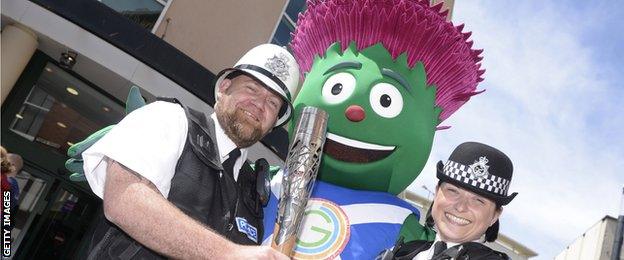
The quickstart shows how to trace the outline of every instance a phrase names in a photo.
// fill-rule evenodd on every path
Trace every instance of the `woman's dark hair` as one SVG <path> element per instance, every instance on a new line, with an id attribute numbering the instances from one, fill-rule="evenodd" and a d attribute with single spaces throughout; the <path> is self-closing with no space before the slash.
<path id="1" fill-rule="evenodd" d="M 497 220 L 494 224 L 487 229 L 485 233 L 485 241 L 488 242 L 493 242 L 497 239 L 499 228 L 499 220 Z"/>
<path id="2" fill-rule="evenodd" d="M 498 219 L 494 224 L 489 227 L 488 228 L 485 232 L 485 242 L 494 242 L 497 238 L 500 224 Z M 433 229 L 435 225 L 435 222 L 432 216 L 432 210 L 434 203 L 435 202 L 432 202 L 427 212 L 425 222 L 425 226 L 429 228 Z M 502 210 L 502 205 L 499 204 L 495 202 L 496 204 L 496 210 L 498 211 Z M 441 187 L 442 181 L 438 181 L 437 187 Z"/>
<path id="3" fill-rule="evenodd" d="M 434 218 L 433 220 L 432 214 L 432 210 L 434 203 L 435 202 L 432 202 L 426 214 L 425 225 L 426 227 L 431 228 L 433 229 L 435 225 Z"/>

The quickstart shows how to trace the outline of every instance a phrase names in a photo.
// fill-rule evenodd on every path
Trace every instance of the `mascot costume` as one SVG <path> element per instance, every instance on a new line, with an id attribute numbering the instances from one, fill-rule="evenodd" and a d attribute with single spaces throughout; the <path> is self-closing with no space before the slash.
<path id="1" fill-rule="evenodd" d="M 300 14 L 290 46 L 306 79 L 293 105 L 298 112 L 305 106 L 315 106 L 328 112 L 327 138 L 316 182 L 306 209 L 305 216 L 295 248 L 294 258 L 301 259 L 339 258 L 344 259 L 373 259 L 384 249 L 392 246 L 400 235 L 407 241 L 418 239 L 433 239 L 434 233 L 418 224 L 420 214 L 412 205 L 397 197 L 419 174 L 427 161 L 435 132 L 441 122 L 452 114 L 473 95 L 484 71 L 480 70 L 481 50 L 471 50 L 470 33 L 462 33 L 462 25 L 456 27 L 446 20 L 446 12 L 440 12 L 441 4 L 431 7 L 428 0 L 308 0 L 306 12 Z M 278 199 L 274 197 L 265 209 L 265 244 L 269 244 L 275 220 Z M 272 196 L 278 197 L 282 176 L 280 172 L 272 180 Z"/>
<path id="2" fill-rule="evenodd" d="M 441 12 L 442 4 L 430 6 L 428 0 L 307 0 L 307 10 L 299 16 L 291 47 L 306 80 L 293 104 L 298 112 L 305 106 L 315 106 L 328 112 L 327 139 L 317 179 L 305 215 L 295 249 L 294 259 L 373 259 L 386 248 L 392 247 L 400 236 L 406 241 L 434 239 L 435 233 L 419 224 L 420 213 L 411 204 L 397 197 L 420 173 L 429 156 L 435 131 L 449 127 L 439 125 L 473 96 L 485 70 L 480 70 L 481 50 L 473 50 L 469 32 L 462 32 L 463 25 L 455 26 L 446 19 L 447 11 Z M 71 180 L 85 181 L 80 154 L 108 132 L 113 125 L 97 132 L 68 150 L 69 159 L 65 166 L 73 173 Z M 272 198 L 265 209 L 265 229 L 264 244 L 269 244 L 274 226 L 281 178 L 281 172 L 272 178 Z M 127 113 L 144 104 L 137 88 L 133 88 L 127 102 Z M 291 125 L 291 134 L 296 117 Z"/>

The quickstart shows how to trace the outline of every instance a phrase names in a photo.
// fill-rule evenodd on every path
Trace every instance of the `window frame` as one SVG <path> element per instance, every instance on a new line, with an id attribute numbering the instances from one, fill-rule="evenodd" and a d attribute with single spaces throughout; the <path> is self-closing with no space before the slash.
<path id="1" fill-rule="evenodd" d="M 155 35 L 158 28 L 164 19 L 165 17 L 165 15 L 169 8 L 171 4 L 174 0 L 167 0 L 166 2 L 162 0 L 154 0 L 157 1 L 159 3 L 164 5 L 164 7 L 150 32 Z"/>

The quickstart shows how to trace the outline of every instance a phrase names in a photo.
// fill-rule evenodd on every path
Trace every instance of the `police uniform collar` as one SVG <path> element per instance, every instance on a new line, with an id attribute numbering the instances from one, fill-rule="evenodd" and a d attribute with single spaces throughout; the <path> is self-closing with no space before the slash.
<path id="1" fill-rule="evenodd" d="M 433 242 L 430 247 L 426 250 L 416 255 L 414 259 L 418 260 L 423 259 L 429 259 L 433 258 L 434 246 L 437 242 L 442 241 L 439 235 L 437 233 L 436 236 Z M 446 248 L 451 248 L 458 245 L 463 243 L 456 243 L 444 241 L 442 242 L 445 242 L 447 246 Z M 480 243 L 478 239 L 476 240 L 470 242 Z"/>
<path id="2" fill-rule="evenodd" d="M 433 242 L 429 248 L 429 249 L 426 250 L 418 254 L 414 259 L 418 260 L 421 259 L 431 259 L 433 256 L 434 249 L 434 245 L 438 242 L 442 241 L 439 235 L 436 234 L 436 236 Z M 446 243 L 447 247 L 448 248 L 452 247 L 458 244 L 458 243 L 449 242 L 443 241 Z"/>

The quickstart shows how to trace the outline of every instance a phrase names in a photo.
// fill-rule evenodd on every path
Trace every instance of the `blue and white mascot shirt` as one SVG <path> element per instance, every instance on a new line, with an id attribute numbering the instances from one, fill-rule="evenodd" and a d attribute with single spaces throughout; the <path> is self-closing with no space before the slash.
<path id="1" fill-rule="evenodd" d="M 308 203 L 294 254 L 294 259 L 373 259 L 382 251 L 393 246 L 398 237 L 401 226 L 407 217 L 412 213 L 419 219 L 419 211 L 410 204 L 389 193 L 381 192 L 353 190 L 320 181 L 316 181 L 311 197 Z M 264 230 L 263 245 L 270 245 L 276 217 L 278 200 L 282 178 L 281 170 L 273 179 L 271 183 L 271 199 L 264 211 Z"/>

